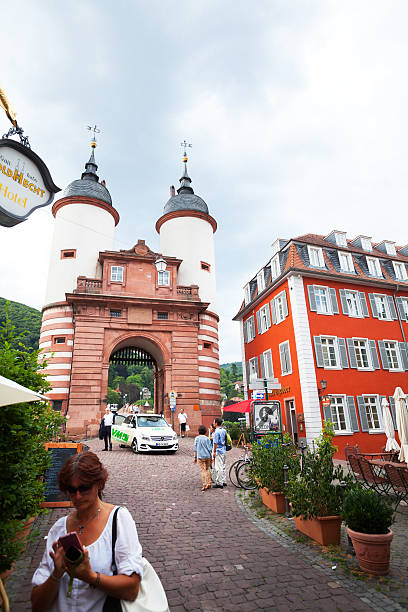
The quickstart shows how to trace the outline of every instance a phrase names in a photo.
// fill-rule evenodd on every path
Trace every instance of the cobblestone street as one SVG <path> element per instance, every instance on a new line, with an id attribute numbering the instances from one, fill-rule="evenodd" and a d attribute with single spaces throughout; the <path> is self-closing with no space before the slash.
<path id="1" fill-rule="evenodd" d="M 363 582 L 353 593 L 349 582 L 326 572 L 298 549 L 278 542 L 273 533 L 265 533 L 238 503 L 235 489 L 230 485 L 222 490 L 214 489 L 202 493 L 199 469 L 193 464 L 192 439 L 183 439 L 179 452 L 174 455 L 161 454 L 135 455 L 129 450 L 115 445 L 112 453 L 100 453 L 102 443 L 97 440 L 88 441 L 90 449 L 99 453 L 110 474 L 106 489 L 105 500 L 128 507 L 136 521 L 143 552 L 156 569 L 166 590 L 171 612 L 198 611 L 210 612 L 229 611 L 275 610 L 283 612 L 301 610 L 348 612 L 356 610 L 396 610 L 401 608 L 382 595 L 366 597 L 367 591 Z M 31 576 L 43 552 L 43 537 L 57 517 L 67 513 L 62 508 L 37 519 L 36 526 L 40 529 L 42 537 L 30 544 L 7 585 L 13 612 L 30 610 L 29 600 Z M 227 463 L 231 463 L 242 452 L 234 449 L 228 454 Z"/>

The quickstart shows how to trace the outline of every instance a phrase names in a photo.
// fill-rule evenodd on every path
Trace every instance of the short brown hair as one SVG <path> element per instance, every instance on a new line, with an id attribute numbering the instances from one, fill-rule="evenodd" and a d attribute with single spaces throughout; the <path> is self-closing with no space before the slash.
<path id="1" fill-rule="evenodd" d="M 198 434 L 201 435 L 205 435 L 207 433 L 207 429 L 205 425 L 200 425 L 198 429 Z"/>
<path id="2" fill-rule="evenodd" d="M 91 451 L 84 451 L 71 457 L 65 462 L 58 475 L 58 485 L 61 491 L 66 492 L 71 484 L 74 477 L 78 478 L 83 485 L 90 485 L 97 484 L 99 492 L 103 490 L 108 477 L 108 473 L 106 469 L 100 461 L 97 455 Z"/>

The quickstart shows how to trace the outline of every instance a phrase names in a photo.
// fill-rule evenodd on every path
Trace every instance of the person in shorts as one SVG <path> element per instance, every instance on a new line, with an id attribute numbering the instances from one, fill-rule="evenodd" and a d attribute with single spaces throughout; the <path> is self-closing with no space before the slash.
<path id="1" fill-rule="evenodd" d="M 188 418 L 183 408 L 182 408 L 179 414 L 178 413 L 178 418 L 180 426 L 180 434 L 182 438 L 185 436 L 187 420 Z"/>

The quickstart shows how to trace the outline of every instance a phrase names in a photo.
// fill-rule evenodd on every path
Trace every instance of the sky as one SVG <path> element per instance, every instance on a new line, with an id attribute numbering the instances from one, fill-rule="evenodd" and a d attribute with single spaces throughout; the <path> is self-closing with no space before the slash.
<path id="1" fill-rule="evenodd" d="M 89 156 L 90 133 L 85 126 L 96 124 L 100 130 L 96 155 L 100 179 L 105 179 L 121 221 L 116 229 L 116 249 L 128 249 L 142 238 L 153 251 L 159 251 L 159 237 L 154 227 L 169 196 L 169 185 L 177 185 L 182 171 L 180 143 L 185 139 L 192 144 L 188 168 L 195 192 L 207 202 L 210 214 L 218 221 L 215 237 L 218 311 L 220 318 L 220 363 L 241 360 L 239 324 L 232 321 L 243 299 L 243 286 L 270 260 L 273 241 L 308 233 L 327 234 L 334 229 L 347 232 L 348 239 L 363 234 L 378 242 L 386 238 L 402 246 L 408 243 L 407 215 L 408 183 L 408 81 L 406 77 L 408 3 L 394 0 L 257 0 L 251 3 L 240 0 L 118 0 L 114 3 L 103 0 L 18 0 L 2 32 L 2 64 L 0 85 L 6 92 L 34 151 L 47 163 L 55 183 L 62 188 L 79 177 Z M 0 296 L 41 309 L 44 301 L 53 222 L 50 206 L 34 212 L 27 221 L 11 229 L 0 227 Z M 0 134 L 7 132 L 10 126 L 5 114 L 0 113 Z"/>

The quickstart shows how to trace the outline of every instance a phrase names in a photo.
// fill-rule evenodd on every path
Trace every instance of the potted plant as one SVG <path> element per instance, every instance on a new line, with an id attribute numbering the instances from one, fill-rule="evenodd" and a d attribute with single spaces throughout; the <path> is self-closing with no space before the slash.
<path id="1" fill-rule="evenodd" d="M 334 433 L 333 427 L 330 421 L 325 423 L 324 427 L 320 436 L 316 441 L 316 446 L 314 451 L 308 450 L 305 456 L 304 468 L 299 478 L 291 478 L 288 487 L 288 496 L 291 503 L 297 529 L 323 545 L 340 544 L 341 511 L 344 493 L 343 487 L 339 485 L 341 481 L 346 481 L 347 486 L 351 486 L 353 481 L 349 475 L 345 476 L 341 466 L 334 466 L 333 457 L 337 449 L 332 444 Z"/>
<path id="2" fill-rule="evenodd" d="M 291 439 L 289 434 L 285 434 L 282 445 L 275 436 L 269 435 L 264 436 L 257 444 L 253 444 L 252 449 L 253 457 L 252 472 L 257 482 L 262 500 L 265 505 L 277 513 L 285 513 L 284 475 L 283 468 L 286 464 L 289 469 L 289 475 L 293 478 L 298 474 L 300 467 L 299 459 L 296 453 L 296 448 Z"/>
<path id="3" fill-rule="evenodd" d="M 346 526 L 346 530 L 352 541 L 360 569 L 374 575 L 384 575 L 389 572 L 390 552 L 390 547 L 394 532 L 390 529 L 394 516 L 391 499 L 380 495 L 372 490 L 364 489 L 357 483 L 345 496 L 342 513 Z"/>

